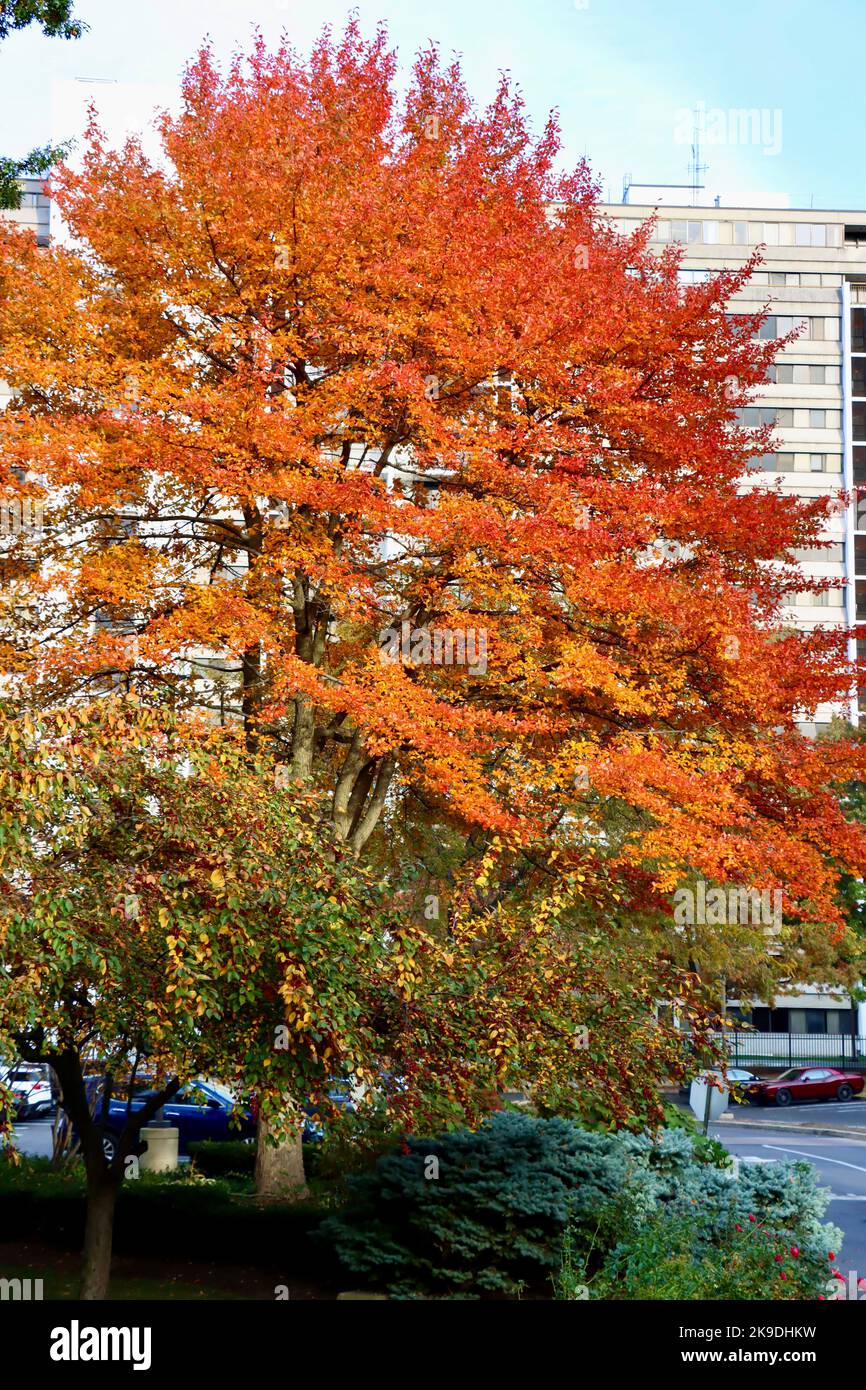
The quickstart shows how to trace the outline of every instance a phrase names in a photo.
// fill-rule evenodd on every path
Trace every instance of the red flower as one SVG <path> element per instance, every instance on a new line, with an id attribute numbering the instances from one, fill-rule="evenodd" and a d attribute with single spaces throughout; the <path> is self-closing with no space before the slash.
<path id="1" fill-rule="evenodd" d="M 791 1246 L 790 1251 L 791 1255 L 795 1258 L 799 1257 L 800 1252 L 798 1246 Z"/>
<path id="2" fill-rule="evenodd" d="M 787 1274 L 783 1271 L 780 1272 L 780 1277 L 783 1281 L 787 1279 Z"/>
<path id="3" fill-rule="evenodd" d="M 781 1254 L 776 1254 L 774 1257 L 775 1262 L 782 1262 L 782 1258 L 783 1258 Z"/>
<path id="4" fill-rule="evenodd" d="M 828 1253 L 828 1260 L 830 1261 L 834 1261 L 835 1259 L 835 1253 L 831 1251 L 829 1252 Z"/>
<path id="5" fill-rule="evenodd" d="M 748 1219 L 749 1221 L 754 1223 L 756 1221 L 756 1217 L 752 1214 L 749 1214 Z"/>
<path id="6" fill-rule="evenodd" d="M 737 1223 L 735 1228 L 737 1232 L 742 1232 L 743 1228 L 739 1223 Z"/>

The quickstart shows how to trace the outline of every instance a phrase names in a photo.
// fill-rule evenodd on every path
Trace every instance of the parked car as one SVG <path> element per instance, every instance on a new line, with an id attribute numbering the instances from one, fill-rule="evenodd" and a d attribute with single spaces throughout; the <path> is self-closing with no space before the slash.
<path id="1" fill-rule="evenodd" d="M 187 1155 L 190 1141 L 242 1139 L 255 1138 L 257 1109 L 254 1100 L 238 1102 L 229 1091 L 214 1083 L 198 1080 L 184 1085 L 173 1099 L 166 1102 L 163 1108 L 163 1118 L 179 1129 L 178 1155 Z M 119 1137 L 126 1121 L 127 1103 L 126 1098 L 114 1098 L 109 1102 L 107 1123 L 103 1126 L 103 1151 L 108 1161 L 113 1159 Z M 302 1136 L 304 1142 L 317 1142 L 323 1137 L 323 1127 L 311 1104 L 304 1108 L 308 1116 Z M 351 1095 L 347 1087 L 336 1086 L 329 1092 L 331 1101 L 346 1108 L 352 1105 Z M 133 1111 L 141 1108 L 155 1093 L 151 1086 L 144 1086 L 134 1093 L 131 1105 Z"/>
<path id="2" fill-rule="evenodd" d="M 178 1154 L 187 1154 L 189 1141 L 253 1138 L 257 1125 L 252 1110 L 245 1105 L 236 1105 L 229 1094 L 210 1083 L 198 1081 L 183 1086 L 172 1100 L 166 1102 L 163 1108 L 163 1118 L 179 1130 Z M 126 1122 L 127 1100 L 118 1096 L 109 1102 L 107 1119 L 103 1126 L 103 1151 L 109 1162 L 114 1157 L 118 1140 Z M 155 1094 L 151 1087 L 145 1086 L 134 1093 L 129 1108 L 135 1113 Z"/>
<path id="3" fill-rule="evenodd" d="M 795 1102 L 816 1101 L 834 1099 L 846 1102 L 864 1089 L 864 1078 L 860 1073 L 824 1067 L 801 1067 L 788 1070 L 775 1078 L 754 1083 L 748 1087 L 749 1095 L 760 1104 L 774 1104 L 783 1107 Z"/>
<path id="4" fill-rule="evenodd" d="M 46 1064 L 39 1064 L 20 1062 L 7 1068 L 1 1079 L 13 1094 L 14 1118 L 20 1122 L 50 1114 L 54 1109 L 56 1104 L 52 1085 L 51 1070 Z"/>
<path id="5" fill-rule="evenodd" d="M 744 1104 L 751 1103 L 750 1087 L 756 1084 L 760 1084 L 760 1078 L 756 1075 L 747 1070 L 739 1068 L 729 1068 L 727 1074 L 730 1093 L 730 1099 L 733 1103 Z"/>
<path id="6" fill-rule="evenodd" d="M 727 1082 L 729 1089 L 729 1098 L 732 1103 L 747 1104 L 752 1100 L 751 1088 L 756 1084 L 760 1084 L 760 1077 L 744 1069 L 732 1067 L 727 1070 Z M 691 1090 L 691 1082 L 680 1088 L 680 1096 L 688 1100 Z M 724 1084 L 721 1072 L 712 1073 Z"/>

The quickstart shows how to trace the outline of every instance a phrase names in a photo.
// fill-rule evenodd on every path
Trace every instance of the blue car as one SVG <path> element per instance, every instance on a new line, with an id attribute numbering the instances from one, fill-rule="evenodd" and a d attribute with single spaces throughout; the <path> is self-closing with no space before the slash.
<path id="1" fill-rule="evenodd" d="M 183 1086 L 163 1108 L 163 1118 L 179 1130 L 178 1151 L 182 1156 L 188 1154 L 188 1144 L 192 1141 L 254 1138 L 256 1131 L 256 1122 L 250 1107 L 236 1104 L 227 1093 L 205 1082 L 199 1081 Z M 126 1123 L 127 1101 L 123 1098 L 113 1098 L 109 1103 L 107 1120 L 103 1126 L 103 1151 L 108 1162 L 113 1159 L 119 1137 Z M 129 1107 L 133 1112 L 141 1108 L 155 1093 L 151 1088 L 143 1088 L 133 1096 Z"/>
<path id="2" fill-rule="evenodd" d="M 178 1155 L 187 1155 L 190 1141 L 252 1139 L 256 1136 L 256 1118 L 251 1106 L 235 1103 L 227 1092 L 203 1081 L 184 1084 L 173 1099 L 163 1105 L 163 1118 L 179 1130 Z M 114 1098 L 109 1102 L 107 1122 L 103 1126 L 103 1152 L 108 1162 L 113 1161 L 119 1137 L 126 1122 L 127 1102 L 124 1098 Z M 317 1142 L 324 1136 L 321 1121 L 307 1118 L 302 1137 L 305 1143 Z M 328 1093 L 332 1102 L 344 1108 L 352 1108 L 352 1101 L 348 1087 L 336 1086 Z M 132 1111 L 140 1109 L 155 1092 L 145 1086 L 133 1096 L 130 1107 Z M 311 1104 L 304 1108 L 310 1118 L 315 1113 Z"/>

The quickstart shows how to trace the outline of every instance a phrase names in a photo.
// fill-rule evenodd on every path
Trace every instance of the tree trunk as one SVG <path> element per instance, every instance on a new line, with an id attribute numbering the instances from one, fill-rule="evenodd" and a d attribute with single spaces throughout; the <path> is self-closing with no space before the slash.
<path id="1" fill-rule="evenodd" d="M 301 1121 L 294 1136 L 280 1141 L 276 1146 L 268 1141 L 269 1128 L 266 1120 L 259 1116 L 258 1125 L 255 1173 L 256 1191 L 258 1197 L 263 1200 L 301 1201 L 308 1195 L 304 1169 L 302 1138 L 303 1125 Z"/>
<path id="2" fill-rule="evenodd" d="M 113 1224 L 117 1192 L 117 1184 L 104 1176 L 96 1179 L 88 1178 L 86 1224 L 82 1263 L 82 1281 L 80 1299 L 85 1300 L 102 1300 L 107 1298 L 111 1269 Z"/>

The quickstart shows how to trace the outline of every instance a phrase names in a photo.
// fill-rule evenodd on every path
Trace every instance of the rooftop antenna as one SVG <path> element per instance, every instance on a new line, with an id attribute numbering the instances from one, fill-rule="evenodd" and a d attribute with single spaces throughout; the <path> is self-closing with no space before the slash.
<path id="1" fill-rule="evenodd" d="M 621 198 L 621 202 L 624 204 L 629 204 L 629 193 L 632 177 L 630 173 L 628 173 L 623 175 L 623 186 Z"/>
<path id="2" fill-rule="evenodd" d="M 693 142 L 691 146 L 691 157 L 689 165 L 689 179 L 692 190 L 692 196 L 691 200 L 692 206 L 697 206 L 698 200 L 698 191 L 701 186 L 701 175 L 708 171 L 709 166 L 701 162 L 701 134 L 699 114 L 699 108 L 696 108 L 693 130 Z"/>

